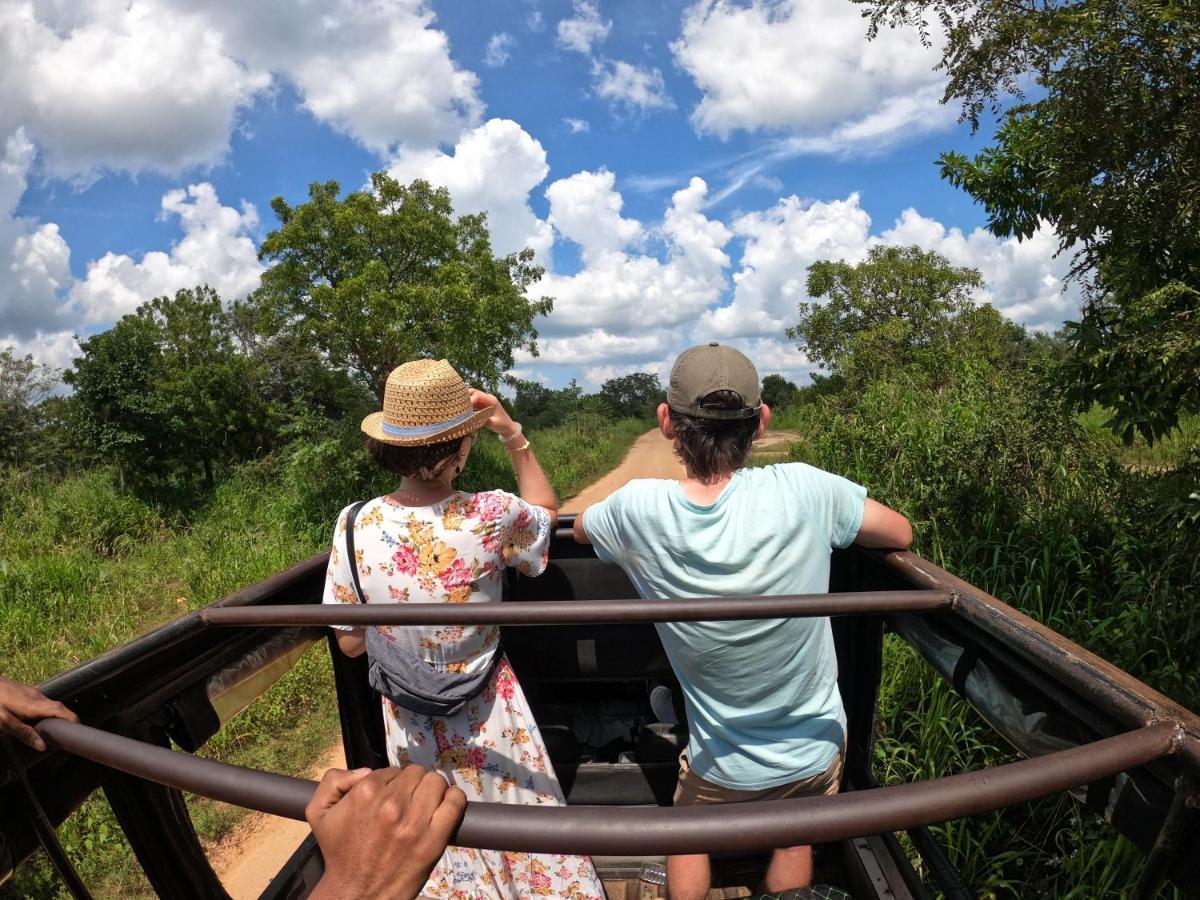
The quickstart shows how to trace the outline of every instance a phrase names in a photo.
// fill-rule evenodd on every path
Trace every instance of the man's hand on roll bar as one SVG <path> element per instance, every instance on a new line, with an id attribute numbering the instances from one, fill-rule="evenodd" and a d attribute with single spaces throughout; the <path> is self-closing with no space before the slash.
<path id="1" fill-rule="evenodd" d="M 77 715 L 60 702 L 51 700 L 35 689 L 0 676 L 0 735 L 9 734 L 36 750 L 44 751 L 47 745 L 27 721 L 34 721 L 49 717 L 55 717 L 78 723 Z"/>
<path id="2" fill-rule="evenodd" d="M 316 837 L 325 861 L 325 875 L 310 896 L 315 900 L 380 897 L 407 900 L 417 897 L 461 820 L 466 806 L 466 795 L 458 788 L 449 786 L 441 775 L 414 764 L 404 768 L 333 770 L 326 772 L 304 813 Z"/>

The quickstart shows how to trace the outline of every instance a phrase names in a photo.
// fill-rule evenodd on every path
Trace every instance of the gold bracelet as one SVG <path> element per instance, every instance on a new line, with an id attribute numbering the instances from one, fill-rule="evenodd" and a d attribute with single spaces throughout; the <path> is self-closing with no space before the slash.
<path id="1" fill-rule="evenodd" d="M 521 446 L 514 447 L 506 445 L 506 447 L 510 453 L 513 453 L 528 450 L 530 447 L 530 443 L 527 437 L 523 442 Z"/>

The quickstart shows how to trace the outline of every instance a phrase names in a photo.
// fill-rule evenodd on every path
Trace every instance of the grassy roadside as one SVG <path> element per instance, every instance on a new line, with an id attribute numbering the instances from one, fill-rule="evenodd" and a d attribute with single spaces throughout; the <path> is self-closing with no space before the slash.
<path id="1" fill-rule="evenodd" d="M 100 469 L 55 481 L 14 473 L 0 473 L 0 656 L 7 676 L 36 683 L 193 609 L 262 579 L 325 547 L 332 518 L 346 502 L 391 489 L 350 441 L 332 437 L 305 441 L 246 466 L 185 512 L 116 492 L 111 472 Z M 304 771 L 338 733 L 328 652 L 318 644 L 283 679 L 220 732 L 204 749 L 205 754 L 230 762 L 294 774 Z M 633 441 L 649 427 L 646 422 L 585 417 L 528 436 L 560 497 L 568 497 L 619 463 Z M 151 893 L 102 795 L 96 794 L 59 830 L 68 853 L 98 897 L 147 896 Z M 506 452 L 487 434 L 477 444 L 460 483 L 465 489 L 516 488 Z M 41 854 L 25 863 L 0 890 L 0 898 L 67 896 Z M 241 819 L 240 811 L 198 800 L 191 805 L 193 820 L 204 840 L 218 840 Z"/>
<path id="2" fill-rule="evenodd" d="M 914 523 L 916 551 L 1102 656 L 1189 708 L 1200 708 L 1200 619 L 1193 598 L 1200 576 L 1194 516 L 1187 432 L 1146 452 L 1154 465 L 1141 468 L 1128 450 L 1099 428 L 1100 414 L 1071 418 L 1033 385 L 966 372 L 951 384 L 930 388 L 908 379 L 874 383 L 854 394 L 827 397 L 777 416 L 775 426 L 798 434 L 790 456 L 866 484 L 872 496 L 904 512 Z M 1136 849 L 1065 795 L 935 827 L 936 832 L 976 897 L 1118 898 L 1128 894 L 1145 863 Z M 875 765 L 878 780 L 892 783 L 934 777 L 1013 760 L 1017 755 L 907 644 L 890 635 L 885 650 Z"/>

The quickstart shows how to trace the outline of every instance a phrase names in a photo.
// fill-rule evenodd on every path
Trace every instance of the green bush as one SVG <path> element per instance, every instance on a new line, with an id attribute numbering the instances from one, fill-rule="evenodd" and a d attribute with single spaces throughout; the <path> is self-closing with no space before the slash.
<path id="1" fill-rule="evenodd" d="M 1200 708 L 1200 619 L 1194 603 L 1194 585 L 1200 582 L 1200 545 L 1195 530 L 1176 526 L 1165 499 L 1185 497 L 1194 475 L 1131 471 L 1121 465 L 1115 443 L 1079 421 L 1044 389 L 1038 371 L 1004 370 L 962 362 L 956 376 L 935 386 L 910 373 L 871 383 L 857 391 L 830 391 L 779 416 L 776 425 L 802 435 L 791 456 L 864 483 L 875 498 L 905 512 L 914 521 L 916 551 L 1106 658 L 1188 707 Z M 982 896 L 1118 897 L 1129 890 L 1140 869 L 1139 853 L 1064 796 L 935 828 L 974 891 Z M 882 780 L 911 780 L 984 767 L 1016 756 L 911 649 L 891 637 L 885 658 L 875 765 Z"/>

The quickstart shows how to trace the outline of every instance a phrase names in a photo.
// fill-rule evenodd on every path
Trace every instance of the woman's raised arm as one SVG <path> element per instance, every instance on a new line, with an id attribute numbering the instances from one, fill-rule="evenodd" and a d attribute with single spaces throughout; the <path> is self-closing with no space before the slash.
<path id="1" fill-rule="evenodd" d="M 496 410 L 486 424 L 487 429 L 496 433 L 506 448 L 513 465 L 520 497 L 527 502 L 545 508 L 550 515 L 552 528 L 557 521 L 557 500 L 554 491 L 536 458 L 528 440 L 523 434 L 520 424 L 513 421 L 500 400 L 495 396 L 472 388 L 469 393 L 472 405 L 476 410 L 495 405 Z"/>

